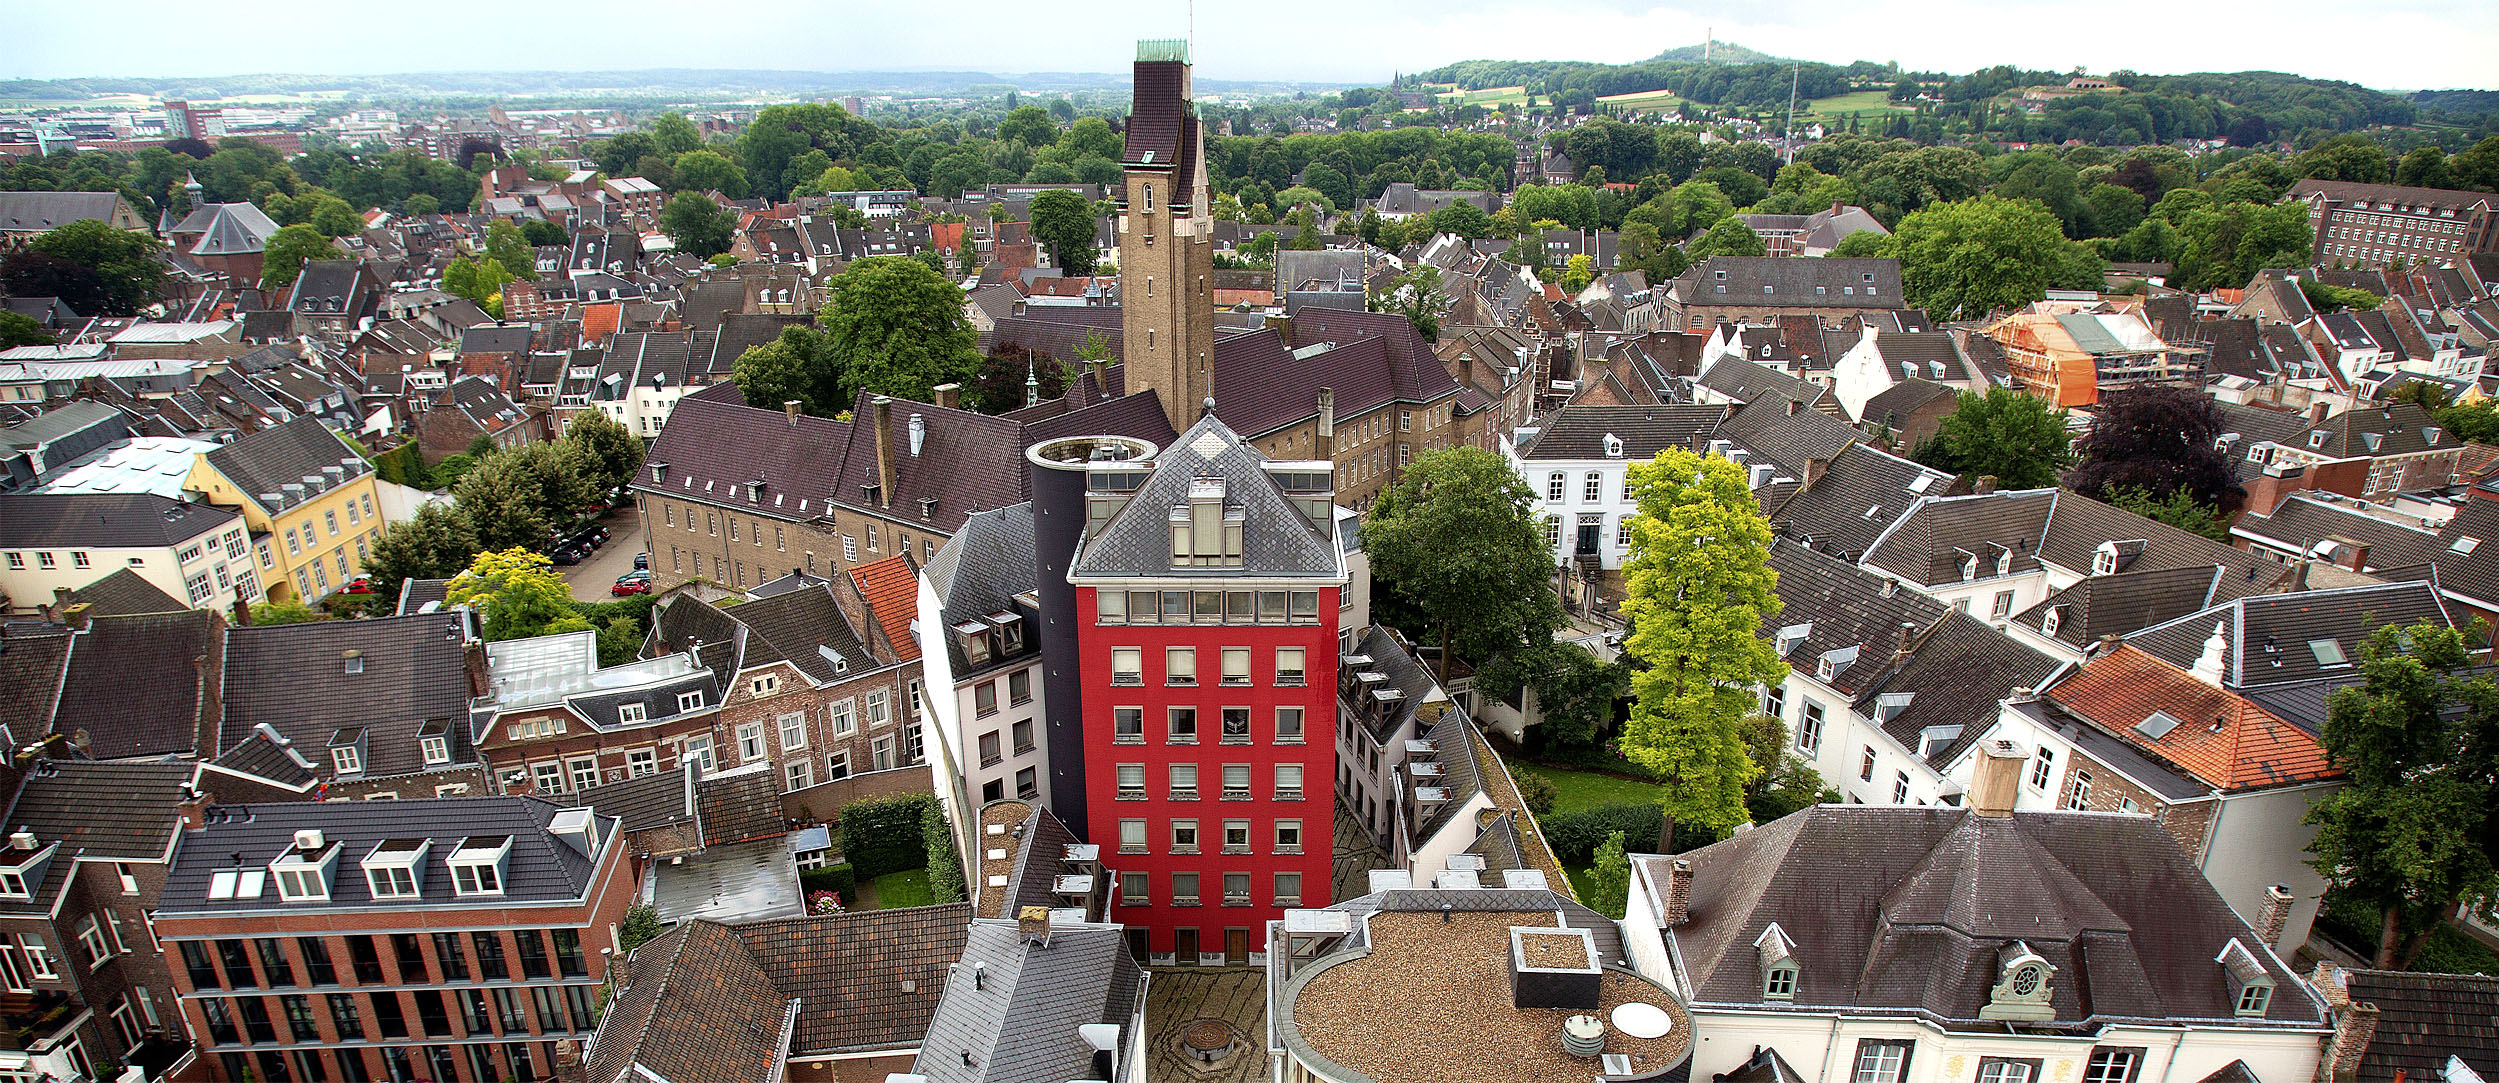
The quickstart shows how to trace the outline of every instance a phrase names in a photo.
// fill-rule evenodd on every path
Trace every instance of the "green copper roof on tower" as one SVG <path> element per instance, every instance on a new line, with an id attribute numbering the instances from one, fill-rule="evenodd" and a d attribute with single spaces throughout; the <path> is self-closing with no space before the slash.
<path id="1" fill-rule="evenodd" d="M 1190 63 L 1189 51 L 1190 43 L 1185 39 L 1146 39 L 1138 41 L 1136 60 L 1140 62 L 1169 62 Z"/>

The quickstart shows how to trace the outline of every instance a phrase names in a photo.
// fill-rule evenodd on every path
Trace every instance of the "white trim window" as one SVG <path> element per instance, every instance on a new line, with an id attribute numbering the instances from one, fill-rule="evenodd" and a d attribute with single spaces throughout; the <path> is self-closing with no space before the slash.
<path id="1" fill-rule="evenodd" d="M 804 712 L 789 712 L 778 715 L 776 721 L 781 751 L 795 751 L 807 748 L 807 737 Z"/>
<path id="2" fill-rule="evenodd" d="M 827 713 L 830 732 L 836 737 L 847 737 L 856 731 L 855 700 L 844 699 L 827 704 Z"/>
<path id="3" fill-rule="evenodd" d="M 752 763 L 766 758 L 768 754 L 765 744 L 765 725 L 759 721 L 740 725 L 735 733 L 741 763 Z"/>

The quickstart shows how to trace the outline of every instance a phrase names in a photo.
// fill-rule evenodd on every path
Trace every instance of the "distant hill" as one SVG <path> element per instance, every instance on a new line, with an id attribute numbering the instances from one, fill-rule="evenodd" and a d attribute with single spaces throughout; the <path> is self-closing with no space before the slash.
<path id="1" fill-rule="evenodd" d="M 2408 95 L 2408 100 L 2435 117 L 2455 123 L 2468 123 L 2475 119 L 2492 114 L 2499 114 L 2499 91 L 2462 89 L 2450 90 L 2418 91 Z"/>
<path id="2" fill-rule="evenodd" d="M 1687 45 L 1666 50 L 1649 59 L 1646 63 L 1669 62 L 1703 62 L 1731 64 L 1770 63 L 1792 63 L 1787 59 L 1774 56 L 1730 42 L 1716 42 L 1708 44 Z"/>
<path id="3" fill-rule="evenodd" d="M 1128 73 L 923 71 L 862 71 L 838 72 L 728 69 L 659 69 L 618 71 L 425 72 L 366 75 L 253 74 L 209 77 L 131 77 L 0 81 L 0 100 L 77 101 L 96 94 L 128 93 L 213 101 L 221 97 L 263 94 L 343 93 L 360 98 L 507 97 L 590 95 L 601 97 L 724 100 L 745 96 L 828 96 L 859 93 L 910 96 L 987 95 L 1014 89 L 1029 93 L 1089 91 L 1125 92 L 1131 79 Z M 1341 88 L 1344 84 L 1275 80 L 1227 80 L 1198 78 L 1193 85 L 1201 92 L 1283 93 Z"/>

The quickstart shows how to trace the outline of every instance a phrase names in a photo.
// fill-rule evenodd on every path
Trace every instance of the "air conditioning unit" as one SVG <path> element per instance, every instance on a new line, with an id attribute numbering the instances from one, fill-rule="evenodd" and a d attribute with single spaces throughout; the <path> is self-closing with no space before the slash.
<path id="1" fill-rule="evenodd" d="M 320 829 L 304 829 L 294 832 L 294 845 L 300 851 L 317 851 L 324 846 L 324 835 Z"/>

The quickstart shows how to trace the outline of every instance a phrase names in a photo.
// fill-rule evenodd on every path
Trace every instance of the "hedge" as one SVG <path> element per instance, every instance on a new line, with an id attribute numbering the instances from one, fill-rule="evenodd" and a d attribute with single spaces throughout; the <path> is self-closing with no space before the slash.
<path id="1" fill-rule="evenodd" d="M 967 896 L 964 872 L 959 859 L 951 827 L 939 804 L 932 799 L 926 799 L 921 819 L 922 847 L 927 863 L 929 886 L 935 902 L 942 903 L 965 901 Z"/>
<path id="2" fill-rule="evenodd" d="M 839 849 L 859 880 L 870 880 L 894 871 L 925 867 L 929 863 L 923 817 L 938 808 L 934 797 L 921 793 L 854 802 L 840 810 Z"/>
<path id="3" fill-rule="evenodd" d="M 1538 817 L 1538 824 L 1558 860 L 1566 865 L 1583 865 L 1591 861 L 1596 850 L 1614 832 L 1623 832 L 1629 852 L 1648 852 L 1654 848 L 1663 824 L 1663 810 L 1656 804 L 1610 804 L 1566 812 L 1558 812 Z"/>
<path id="4" fill-rule="evenodd" d="M 857 899 L 855 870 L 851 864 L 843 862 L 812 870 L 803 870 L 800 874 L 802 897 L 807 897 L 818 891 L 834 891 L 849 902 Z"/>

